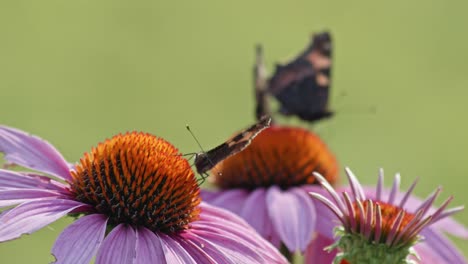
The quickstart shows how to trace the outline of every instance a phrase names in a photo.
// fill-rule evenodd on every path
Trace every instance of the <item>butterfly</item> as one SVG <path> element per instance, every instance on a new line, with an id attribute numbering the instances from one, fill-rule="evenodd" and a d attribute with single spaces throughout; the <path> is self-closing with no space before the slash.
<path id="1" fill-rule="evenodd" d="M 256 59 L 253 70 L 255 95 L 256 102 L 255 115 L 258 121 L 264 116 L 270 115 L 270 111 L 268 102 L 267 97 L 267 72 L 264 61 L 263 54 L 263 49 L 261 45 L 256 45 Z"/>
<path id="2" fill-rule="evenodd" d="M 223 160 L 241 151 L 247 147 L 251 142 L 261 131 L 270 126 L 271 118 L 264 115 L 259 121 L 248 128 L 235 135 L 235 136 L 218 146 L 206 152 L 195 153 L 195 159 L 194 164 L 197 171 L 200 175 L 206 175 L 207 171 L 211 170 L 214 166 Z"/>
<path id="3" fill-rule="evenodd" d="M 331 35 L 327 32 L 324 32 L 313 35 L 311 43 L 307 49 L 293 60 L 285 65 L 277 65 L 275 73 L 267 82 L 266 90 L 275 97 L 280 103 L 280 113 L 287 115 L 295 115 L 306 121 L 313 122 L 325 118 L 331 117 L 334 114 L 328 108 L 329 91 L 332 60 L 332 42 Z M 257 106 L 259 104 L 257 99 Z"/>

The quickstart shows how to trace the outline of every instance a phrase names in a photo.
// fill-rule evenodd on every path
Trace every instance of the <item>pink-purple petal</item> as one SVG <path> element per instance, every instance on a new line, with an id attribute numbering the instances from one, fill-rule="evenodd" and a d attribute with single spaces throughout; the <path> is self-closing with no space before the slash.
<path id="1" fill-rule="evenodd" d="M 219 253 L 220 252 L 216 252 L 212 254 L 208 254 L 204 249 L 206 245 L 198 241 L 195 241 L 195 239 L 189 239 L 191 240 L 178 236 L 172 236 L 174 240 L 176 240 L 186 251 L 194 260 L 197 263 L 217 263 L 215 259 Z"/>
<path id="2" fill-rule="evenodd" d="M 325 248 L 333 244 L 334 240 L 316 233 L 316 236 L 313 241 L 309 245 L 305 253 L 304 260 L 304 264 L 324 264 L 333 263 L 333 259 L 334 259 L 337 253 L 336 249 L 330 252 L 324 249 Z"/>
<path id="3" fill-rule="evenodd" d="M 248 223 L 263 237 L 274 244 L 276 246 L 280 246 L 280 240 L 273 227 L 272 222 L 269 216 L 268 209 L 266 202 L 266 190 L 262 188 L 251 192 L 244 204 L 244 206 L 239 214 Z"/>
<path id="4" fill-rule="evenodd" d="M 414 249 L 417 254 L 419 258 L 419 259 L 414 256 L 410 256 L 410 259 L 415 261 L 415 263 L 428 264 L 453 264 L 450 262 L 445 262 L 441 257 L 436 254 L 432 248 L 425 243 L 419 243 L 414 246 Z M 454 262 L 457 264 L 461 264 L 466 262 Z"/>
<path id="5" fill-rule="evenodd" d="M 355 175 L 354 174 L 350 169 L 351 168 L 346 167 L 345 170 L 347 177 L 348 177 L 348 181 L 352 190 L 353 194 L 355 198 L 361 200 L 365 200 L 366 198 L 365 193 L 362 186 Z"/>
<path id="6" fill-rule="evenodd" d="M 197 264 L 197 262 L 178 241 L 171 237 L 164 234 L 160 234 L 162 249 L 163 247 L 164 254 L 166 259 L 166 263 L 175 264 Z"/>
<path id="7" fill-rule="evenodd" d="M 340 225 L 341 222 L 338 218 L 327 206 L 320 202 L 314 202 L 314 204 L 316 215 L 316 222 L 315 231 L 330 239 L 334 239 L 334 233 L 333 231 L 336 226 Z M 306 188 L 307 192 L 319 193 L 323 195 L 328 195 L 324 190 L 320 190 L 308 188 Z"/>
<path id="8" fill-rule="evenodd" d="M 249 197 L 249 193 L 245 190 L 237 189 L 231 190 L 215 191 L 205 190 L 201 190 L 201 194 L 202 200 L 210 204 L 221 207 L 232 212 L 239 214 L 243 208 L 245 200 Z"/>
<path id="9" fill-rule="evenodd" d="M 96 264 L 130 264 L 135 263 L 136 253 L 136 233 L 134 229 L 130 226 L 125 224 L 120 224 L 112 230 L 106 237 L 104 241 L 99 249 L 96 259 Z"/>
<path id="10" fill-rule="evenodd" d="M 213 219 L 217 219 L 213 222 L 220 221 L 218 220 L 226 221 L 226 223 L 233 224 L 238 224 L 247 225 L 245 221 L 240 218 L 234 213 L 228 210 L 222 209 L 221 208 L 221 207 L 211 205 L 211 204 L 205 202 L 201 202 L 199 206 L 201 210 L 200 219 L 200 220 L 204 220 L 213 221 Z M 199 222 L 200 221 L 195 221 L 194 224 Z"/>
<path id="11" fill-rule="evenodd" d="M 436 229 L 461 238 L 468 239 L 468 228 L 458 222 L 452 218 L 445 218 L 432 224 L 430 228 Z M 415 213 L 416 209 L 422 204 L 422 200 L 414 196 L 409 196 L 405 204 L 405 208 L 409 212 Z M 366 187 L 365 189 L 366 195 L 370 197 L 374 197 L 376 191 L 371 187 Z M 405 199 L 405 193 L 398 193 L 396 202 Z M 434 213 L 436 210 L 436 208 L 431 208 L 428 213 Z M 384 193 L 388 194 L 388 190 L 383 190 Z"/>
<path id="12" fill-rule="evenodd" d="M 69 165 L 58 151 L 48 142 L 36 136 L 30 135 L 22 131 L 4 126 L 0 126 L 0 151 L 5 154 L 4 158 L 9 162 L 16 164 L 35 170 L 51 174 L 67 181 L 71 181 Z"/>
<path id="13" fill-rule="evenodd" d="M 345 219 L 345 215 L 336 205 L 336 204 L 331 201 L 327 198 L 317 193 L 310 193 L 311 197 L 323 204 L 326 205 L 327 208 L 334 213 L 339 220 L 345 225 L 346 224 Z"/>
<path id="14" fill-rule="evenodd" d="M 136 259 L 135 263 L 163 263 L 161 264 L 167 263 L 165 258 L 163 249 L 161 243 L 161 239 L 153 232 L 146 228 L 143 227 L 136 230 L 137 234 L 136 251 Z"/>
<path id="15" fill-rule="evenodd" d="M 384 171 L 381 167 L 379 170 L 379 172 L 378 179 L 375 191 L 376 198 L 381 201 L 383 200 L 382 195 L 383 186 L 384 176 Z"/>
<path id="16" fill-rule="evenodd" d="M 64 184 L 55 181 L 48 177 L 26 173 L 6 170 L 0 168 L 0 189 L 8 189 L 12 188 L 17 189 L 32 189 L 36 188 L 45 189 L 56 190 L 68 193 Z"/>
<path id="17" fill-rule="evenodd" d="M 336 212 L 340 211 L 341 212 L 346 213 L 347 209 L 345 205 L 338 194 L 333 187 L 323 176 L 316 172 L 313 173 L 316 179 L 324 189 L 328 192 L 329 196 L 331 196 L 336 205 L 336 207 L 340 210 L 336 210 Z"/>
<path id="18" fill-rule="evenodd" d="M 1 190 L 0 188 L 0 207 L 9 206 L 22 203 L 39 199 L 66 199 L 68 197 L 56 191 L 36 189 L 17 189 Z"/>
<path id="19" fill-rule="evenodd" d="M 399 173 L 395 174 L 395 175 L 393 183 L 388 200 L 387 202 L 390 204 L 396 204 L 395 202 L 396 194 L 399 192 L 400 188 L 401 177 Z"/>
<path id="20" fill-rule="evenodd" d="M 202 212 L 200 215 L 200 220 L 193 222 L 191 232 L 196 233 L 200 231 L 205 231 L 222 234 L 228 233 L 251 244 L 260 245 L 260 242 L 253 238 L 259 235 L 242 219 L 236 215 L 225 210 L 202 203 L 199 207 L 202 207 Z"/>
<path id="21" fill-rule="evenodd" d="M 269 258 L 273 261 L 284 260 L 281 254 L 279 254 L 278 250 L 268 243 L 258 234 L 242 219 L 236 215 L 230 212 L 207 204 L 202 202 L 200 206 L 202 208 L 202 212 L 200 215 L 200 220 L 193 223 L 192 224 L 191 232 L 198 234 L 198 232 L 210 232 L 216 234 L 223 234 L 234 238 L 243 241 L 244 244 L 249 244 L 254 248 L 262 248 L 267 256 Z"/>
<path id="22" fill-rule="evenodd" d="M 411 197 L 411 195 L 417 184 L 419 180 L 419 178 L 416 178 L 408 189 L 404 192 L 403 196 L 400 200 L 400 202 L 399 207 L 404 208 L 406 208 L 406 204 L 407 200 Z"/>
<path id="23" fill-rule="evenodd" d="M 316 217 L 314 205 L 310 196 L 300 189 L 294 189 L 282 192 L 278 187 L 270 187 L 267 194 L 267 203 L 269 207 L 269 214 L 277 233 L 288 249 L 293 252 L 299 250 L 303 252 L 311 240 L 315 229 Z"/>
<path id="24" fill-rule="evenodd" d="M 216 261 L 215 263 L 224 263 L 228 264 L 230 263 L 234 264 L 239 263 L 260 263 L 264 262 L 263 258 L 256 252 L 259 249 L 253 249 L 241 241 L 234 238 L 219 234 L 207 232 L 198 232 L 197 234 L 193 233 L 186 237 L 186 240 L 197 242 L 200 248 L 204 251 Z"/>
<path id="25" fill-rule="evenodd" d="M 0 241 L 8 241 L 19 237 L 23 234 L 30 234 L 51 223 L 64 216 L 68 213 L 80 209 L 88 209 L 88 206 L 76 201 L 55 199 L 42 200 L 34 201 L 22 204 L 12 209 L 7 211 L 0 215 Z"/>
<path id="26" fill-rule="evenodd" d="M 94 214 L 93 215 L 83 216 L 65 229 L 60 235 L 56 241 L 52 249 L 52 253 L 56 259 L 56 264 L 82 264 L 89 263 L 97 251 L 104 238 L 107 223 L 107 219 L 104 215 Z"/>
<path id="27" fill-rule="evenodd" d="M 426 245 L 432 249 L 433 254 L 444 260 L 442 263 L 449 263 L 466 264 L 467 262 L 463 256 L 458 250 L 456 246 L 448 239 L 442 234 L 430 226 L 430 227 L 423 229 L 420 234 L 424 237 L 424 241 L 419 244 Z M 421 263 L 427 263 L 422 261 Z"/>

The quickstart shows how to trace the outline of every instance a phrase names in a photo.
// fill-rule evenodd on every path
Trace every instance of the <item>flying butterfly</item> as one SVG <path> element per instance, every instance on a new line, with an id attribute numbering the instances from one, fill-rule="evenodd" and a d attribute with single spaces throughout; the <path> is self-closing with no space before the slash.
<path id="1" fill-rule="evenodd" d="M 332 55 L 332 42 L 331 35 L 327 32 L 324 32 L 313 35 L 311 44 L 305 51 L 293 60 L 285 65 L 277 65 L 275 73 L 268 81 L 266 89 L 271 94 L 277 98 L 281 105 L 280 112 L 285 115 L 295 115 L 306 121 L 313 122 L 325 118 L 331 117 L 333 113 L 328 108 L 331 68 L 332 63 L 331 59 Z"/>
<path id="2" fill-rule="evenodd" d="M 237 134 L 236 135 L 220 145 L 206 152 L 195 153 L 195 162 L 194 160 L 195 167 L 198 173 L 205 176 L 203 180 L 207 177 L 207 171 L 211 170 L 216 164 L 229 157 L 241 151 L 247 147 L 251 142 L 261 131 L 270 126 L 271 118 L 266 116 L 261 118 L 258 122 L 246 129 Z"/>
<path id="3" fill-rule="evenodd" d="M 267 98 L 267 72 L 264 61 L 263 54 L 263 49 L 261 45 L 257 45 L 256 50 L 256 60 L 253 69 L 253 78 L 254 76 L 253 83 L 254 89 L 256 102 L 255 115 L 257 120 L 260 120 L 263 116 L 270 115 L 270 111 Z"/>

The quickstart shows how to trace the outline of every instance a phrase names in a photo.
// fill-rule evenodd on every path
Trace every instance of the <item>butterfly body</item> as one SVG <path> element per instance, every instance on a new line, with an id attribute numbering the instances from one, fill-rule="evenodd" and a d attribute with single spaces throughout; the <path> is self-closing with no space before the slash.
<path id="1" fill-rule="evenodd" d="M 214 148 L 206 152 L 197 153 L 195 156 L 195 167 L 198 173 L 202 175 L 214 167 L 216 164 L 232 155 L 236 154 L 246 148 L 257 135 L 265 128 L 269 127 L 272 118 L 266 117 L 262 117 L 258 122 L 246 129 L 237 134 L 233 137 L 225 142 Z"/>

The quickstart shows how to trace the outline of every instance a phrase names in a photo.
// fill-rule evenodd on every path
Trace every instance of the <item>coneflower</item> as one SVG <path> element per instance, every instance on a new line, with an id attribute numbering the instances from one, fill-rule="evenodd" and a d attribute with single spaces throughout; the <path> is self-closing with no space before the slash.
<path id="1" fill-rule="evenodd" d="M 302 128 L 290 127 L 271 126 L 258 135 L 244 151 L 223 161 L 212 170 L 213 174 L 212 181 L 219 190 L 202 190 L 202 197 L 209 203 L 228 209 L 244 218 L 250 224 L 264 237 L 278 247 L 285 246 L 288 252 L 304 251 L 313 238 L 315 230 L 316 213 L 313 199 L 307 193 L 316 188 L 320 189 L 315 178 L 312 173 L 317 170 L 331 182 L 336 182 L 338 167 L 335 158 L 318 136 Z"/>
<path id="2" fill-rule="evenodd" d="M 381 171 L 376 189 L 364 189 L 350 170 L 346 169 L 350 186 L 348 189 L 337 192 L 321 175 L 315 173 L 316 178 L 328 193 L 327 197 L 317 192 L 309 193 L 331 211 L 335 217 L 325 214 L 319 216 L 325 222 L 339 224 L 334 233 L 339 239 L 327 249 L 330 250 L 337 249 L 325 258 L 316 245 L 320 245 L 323 249 L 324 243 L 318 240 L 324 239 L 324 233 L 312 244 L 306 257 L 306 263 L 318 263 L 317 259 L 328 263 L 334 258 L 334 263 L 347 263 L 351 264 L 366 263 L 392 264 L 417 263 L 441 263 L 454 264 L 466 263 L 465 259 L 449 241 L 439 231 L 446 231 L 468 239 L 468 233 L 465 228 L 453 222 L 449 217 L 455 213 L 461 211 L 464 207 L 447 208 L 453 197 L 445 200 L 437 210 L 431 207 L 440 193 L 440 187 L 423 202 L 416 201 L 411 195 L 416 184 L 416 180 L 406 193 L 399 193 L 400 176 L 396 174 L 391 191 L 383 189 L 383 171 Z M 329 226 L 322 225 L 323 230 L 332 230 Z"/>
<path id="3" fill-rule="evenodd" d="M 89 263 L 96 254 L 96 264 L 168 263 L 287 263 L 281 254 L 241 219 L 230 212 L 208 205 L 201 201 L 199 188 L 193 171 L 174 146 L 162 139 L 146 133 L 134 132 L 118 135 L 99 144 L 83 157 L 76 166 L 68 164 L 58 151 L 47 142 L 18 130 L 0 126 L 0 152 L 4 152 L 6 161 L 31 169 L 36 172 L 20 172 L 0 169 L 0 207 L 16 206 L 0 214 L 0 242 L 18 238 L 23 234 L 30 234 L 64 216 L 71 215 L 79 218 L 59 235 L 52 250 L 57 263 Z"/>

